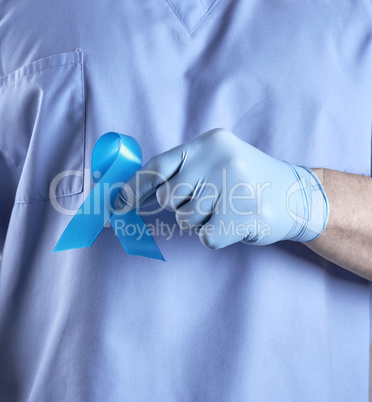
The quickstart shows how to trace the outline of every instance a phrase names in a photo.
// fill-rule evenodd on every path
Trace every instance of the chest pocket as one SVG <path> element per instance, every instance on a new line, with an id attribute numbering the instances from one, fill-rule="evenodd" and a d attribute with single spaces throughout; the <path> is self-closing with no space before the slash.
<path id="1" fill-rule="evenodd" d="M 194 29 L 201 23 L 204 18 L 209 12 L 214 5 L 219 0 L 166 0 L 169 5 L 189 33 L 191 34 Z"/>
<path id="2" fill-rule="evenodd" d="M 47 199 L 67 196 L 81 192 L 83 188 L 85 114 L 83 53 L 78 49 L 74 52 L 62 53 L 40 59 L 0 78 L 0 151 L 19 174 L 19 180 L 15 198 L 16 203 L 32 202 Z"/>

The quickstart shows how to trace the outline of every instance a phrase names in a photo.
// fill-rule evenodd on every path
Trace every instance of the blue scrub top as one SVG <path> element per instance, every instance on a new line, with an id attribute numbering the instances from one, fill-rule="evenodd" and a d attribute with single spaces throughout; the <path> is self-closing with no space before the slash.
<path id="1" fill-rule="evenodd" d="M 50 1 L 3 0 L 0 4 L 0 242 L 2 261 L 0 276 L 0 401 L 367 401 L 369 345 L 369 283 L 316 255 L 304 245 L 287 241 L 259 248 L 240 243 L 216 251 L 205 248 L 195 236 L 179 230 L 173 214 L 166 211 L 145 218 L 154 227 L 156 240 L 167 262 L 126 255 L 111 228 L 105 228 L 91 248 L 51 253 L 71 217 L 91 188 L 90 158 L 95 141 L 106 132 L 113 131 L 133 136 L 142 147 L 144 161 L 213 128 L 224 127 L 271 156 L 299 165 L 328 168 L 365 175 L 371 175 L 372 33 L 372 7 L 369 1 L 292 1 L 202 0 Z M 54 176 L 68 169 L 76 172 L 60 181 L 54 198 L 48 191 Z"/>

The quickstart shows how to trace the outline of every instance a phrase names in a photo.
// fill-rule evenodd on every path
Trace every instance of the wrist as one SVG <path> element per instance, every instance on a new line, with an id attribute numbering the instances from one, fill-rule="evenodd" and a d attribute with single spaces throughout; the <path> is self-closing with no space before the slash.
<path id="1" fill-rule="evenodd" d="M 292 165 L 287 162 L 291 168 L 296 180 L 292 186 L 288 189 L 287 196 L 287 211 L 293 221 L 293 225 L 292 229 L 287 237 L 289 240 L 301 242 L 309 242 L 315 240 L 324 230 L 328 222 L 329 210 L 329 203 L 324 189 L 322 183 L 322 169 L 316 169 L 317 173 L 307 167 Z"/>

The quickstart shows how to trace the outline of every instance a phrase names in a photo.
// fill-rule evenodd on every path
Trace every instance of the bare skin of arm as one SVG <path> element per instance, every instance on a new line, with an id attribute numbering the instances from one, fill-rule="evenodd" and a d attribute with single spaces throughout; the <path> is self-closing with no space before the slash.
<path id="1" fill-rule="evenodd" d="M 368 280 L 372 280 L 372 178 L 360 175 L 340 172 L 335 170 L 314 168 L 313 170 L 322 183 L 329 201 L 329 221 L 324 231 L 317 239 L 304 244 L 318 254 L 330 261 Z"/>

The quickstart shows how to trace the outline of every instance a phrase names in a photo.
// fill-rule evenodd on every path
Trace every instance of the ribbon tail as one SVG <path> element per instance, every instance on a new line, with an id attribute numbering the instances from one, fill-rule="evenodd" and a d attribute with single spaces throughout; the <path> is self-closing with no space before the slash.
<path id="1" fill-rule="evenodd" d="M 111 225 L 116 235 L 120 241 L 127 254 L 132 255 L 136 255 L 164 261 L 165 260 L 148 229 L 140 214 L 135 209 L 124 214 L 116 211 L 111 217 L 110 220 Z"/>
<path id="2" fill-rule="evenodd" d="M 99 182 L 94 188 L 80 207 L 70 222 L 61 236 L 53 251 L 53 253 L 66 250 L 90 247 L 94 242 L 112 214 L 105 208 L 104 195 L 100 188 L 101 186 Z"/>

